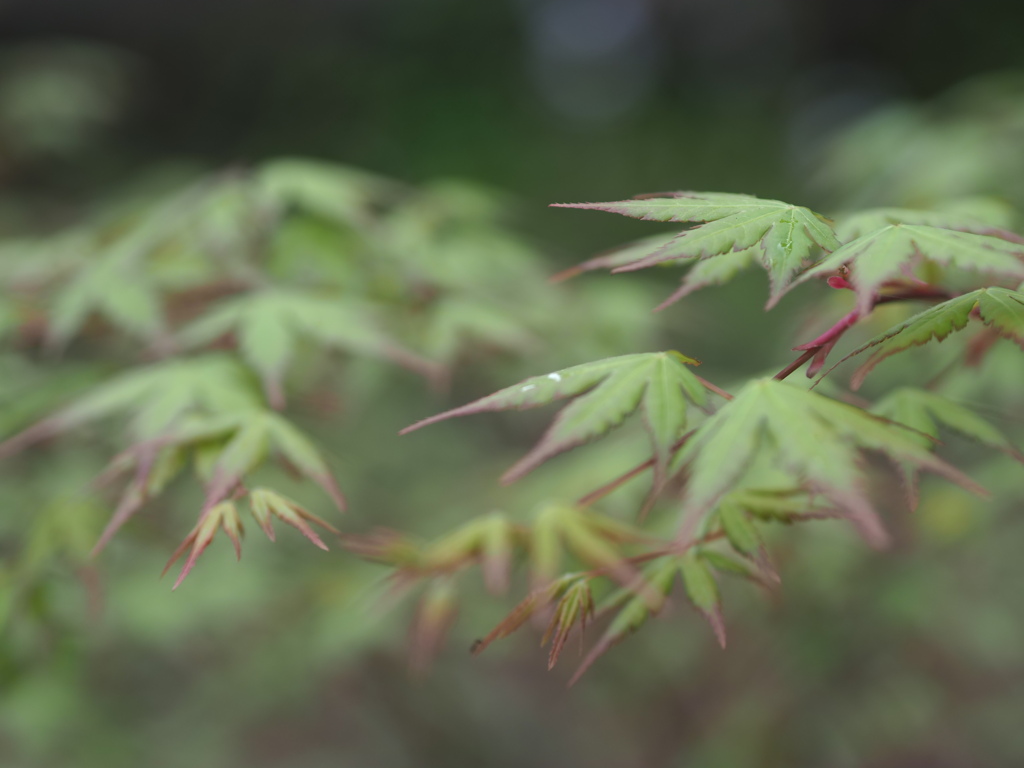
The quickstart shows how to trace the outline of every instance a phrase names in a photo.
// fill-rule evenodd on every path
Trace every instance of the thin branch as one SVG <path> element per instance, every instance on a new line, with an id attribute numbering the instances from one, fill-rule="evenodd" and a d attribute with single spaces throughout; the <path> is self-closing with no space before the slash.
<path id="1" fill-rule="evenodd" d="M 656 459 L 652 457 L 625 473 L 577 500 L 577 506 L 585 507 L 608 495 L 635 477 L 654 466 Z M 696 430 L 691 430 L 670 447 L 670 452 L 674 452 L 683 446 Z"/>
<path id="2" fill-rule="evenodd" d="M 695 374 L 694 373 L 695 378 L 707 389 L 727 400 L 732 400 L 734 396 L 710 382 Z"/>
<path id="3" fill-rule="evenodd" d="M 828 354 L 843 334 L 878 305 L 900 301 L 913 300 L 948 300 L 955 296 L 951 292 L 929 285 L 910 285 L 902 284 L 900 292 L 883 295 L 876 295 L 868 313 L 861 314 L 856 308 L 842 317 L 830 328 L 812 341 L 793 347 L 794 351 L 801 351 L 801 355 L 777 373 L 773 378 L 782 381 L 797 370 L 806 362 L 814 359 L 808 370 L 808 377 L 815 375 L 824 365 Z M 829 285 L 837 289 L 847 289 L 851 286 L 843 277 L 829 279 Z"/>

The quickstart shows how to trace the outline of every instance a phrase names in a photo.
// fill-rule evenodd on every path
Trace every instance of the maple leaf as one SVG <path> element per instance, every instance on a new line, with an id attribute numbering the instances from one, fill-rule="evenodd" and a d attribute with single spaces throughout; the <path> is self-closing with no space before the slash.
<path id="1" fill-rule="evenodd" d="M 1024 292 L 998 287 L 986 287 L 967 293 L 926 309 L 870 340 L 847 355 L 840 363 L 868 350 L 873 352 L 851 378 L 851 387 L 857 389 L 871 370 L 885 358 L 911 347 L 925 344 L 933 340 L 942 341 L 952 333 L 963 329 L 972 317 L 976 317 L 1001 336 L 1013 340 L 1024 349 Z"/>
<path id="2" fill-rule="evenodd" d="M 130 439 L 136 443 L 163 437 L 179 420 L 191 415 L 228 415 L 262 410 L 263 404 L 246 370 L 230 357 L 217 353 L 189 359 L 175 359 L 130 370 L 97 387 L 39 423 L 0 443 L 0 458 L 12 454 L 31 444 L 83 425 L 119 415 L 131 416 L 128 431 Z"/>
<path id="3" fill-rule="evenodd" d="M 132 471 L 132 477 L 122 492 L 114 512 L 93 548 L 93 555 L 98 554 L 122 526 L 147 502 L 161 493 L 186 465 L 190 449 L 196 450 L 212 440 L 223 437 L 238 426 L 234 418 L 210 417 L 192 415 L 184 418 L 175 424 L 173 430 L 158 438 L 137 443 L 115 456 L 97 479 L 97 485 L 104 485 L 123 472 Z"/>
<path id="4" fill-rule="evenodd" d="M 96 225 L 85 227 L 70 240 L 68 234 L 43 241 L 59 252 L 72 243 L 86 257 L 81 259 L 76 272 L 54 298 L 51 340 L 56 343 L 68 340 L 91 312 L 98 312 L 124 331 L 144 335 L 153 333 L 163 316 L 156 292 L 158 287 L 181 287 L 210 281 L 218 271 L 223 271 L 225 259 L 236 262 L 249 257 L 249 239 L 254 219 L 259 213 L 248 180 L 236 173 L 213 175 L 139 205 L 118 206 Z"/>
<path id="5" fill-rule="evenodd" d="M 453 578 L 446 576 L 431 579 L 418 605 L 410 634 L 410 646 L 409 659 L 410 669 L 417 674 L 425 674 L 442 647 L 448 632 L 455 620 L 457 612 L 457 591 Z"/>
<path id="6" fill-rule="evenodd" d="M 593 511 L 574 506 L 561 504 L 548 504 L 539 508 L 538 514 L 530 532 L 528 546 L 532 572 L 531 579 L 535 585 L 544 584 L 555 578 L 562 566 L 565 550 L 569 551 L 579 559 L 589 565 L 606 571 L 622 583 L 636 582 L 637 572 L 627 560 L 619 549 L 624 542 L 656 541 L 639 529 Z M 643 586 L 638 584 L 632 588 L 639 592 L 643 592 Z"/>
<path id="7" fill-rule="evenodd" d="M 146 274 L 124 257 L 124 252 L 116 251 L 109 257 L 100 259 L 84 267 L 59 290 L 53 298 L 48 318 L 47 341 L 53 347 L 62 347 L 79 332 L 86 320 L 95 312 L 121 331 L 153 342 L 166 329 L 160 297 Z"/>
<path id="8" fill-rule="evenodd" d="M 250 508 L 254 519 L 272 542 L 276 540 L 272 525 L 272 518 L 275 517 L 298 530 L 311 542 L 319 548 L 326 551 L 328 548 L 308 523 L 313 522 L 336 535 L 340 535 L 340 531 L 326 521 L 310 512 L 294 501 L 270 489 L 264 488 L 255 488 L 249 494 Z"/>
<path id="9" fill-rule="evenodd" d="M 407 190 L 396 182 L 359 170 L 331 163 L 295 158 L 283 158 L 263 163 L 254 174 L 256 185 L 269 199 L 282 206 L 294 206 L 344 225 L 364 225 L 369 219 L 375 201 L 396 197 Z"/>
<path id="10" fill-rule="evenodd" d="M 732 251 L 694 262 L 689 258 L 661 262 L 659 266 L 674 266 L 688 263 L 692 264 L 685 276 L 680 287 L 656 307 L 655 312 L 664 309 L 687 295 L 707 286 L 724 284 L 734 277 L 738 272 L 754 264 L 760 258 L 756 248 L 749 248 L 744 250 Z M 605 268 L 614 270 L 618 267 L 627 265 L 662 248 L 678 237 L 677 233 L 643 239 L 598 256 L 553 276 L 552 280 L 560 281 L 584 272 Z"/>
<path id="11" fill-rule="evenodd" d="M 453 572 L 478 562 L 483 573 L 485 586 L 493 594 L 503 593 L 508 587 L 514 555 L 522 549 L 528 538 L 528 530 L 525 526 L 514 524 L 498 511 L 474 519 L 425 545 L 401 533 L 387 529 L 378 529 L 366 535 L 348 534 L 342 540 L 345 547 L 362 558 L 396 567 L 402 579 L 410 580 L 426 575 L 436 575 Z"/>
<path id="12" fill-rule="evenodd" d="M 676 192 L 668 195 L 602 203 L 556 204 L 552 206 L 608 211 L 640 219 L 663 222 L 685 222 L 698 224 L 645 254 L 630 252 L 637 257 L 630 262 L 618 264 L 612 271 L 623 272 L 686 259 L 711 259 L 732 253 L 729 266 L 716 271 L 708 269 L 678 291 L 662 307 L 702 285 L 723 281 L 756 259 L 768 272 L 770 284 L 769 308 L 775 304 L 792 281 L 793 276 L 818 249 L 832 251 L 840 245 L 827 221 L 809 209 L 780 201 L 739 194 L 688 192 Z"/>
<path id="13" fill-rule="evenodd" d="M 612 647 L 642 626 L 648 618 L 659 613 L 673 587 L 680 566 L 677 558 L 667 557 L 647 565 L 643 570 L 643 579 L 649 587 L 649 592 L 661 598 L 653 604 L 648 596 L 642 597 L 626 588 L 611 594 L 598 605 L 596 612 L 599 616 L 617 608 L 617 614 L 603 634 L 587 654 L 570 680 L 569 685 L 574 685 L 593 663 Z"/>
<path id="14" fill-rule="evenodd" d="M 164 362 L 131 371 L 93 390 L 41 422 L 0 443 L 0 457 L 10 456 L 30 445 L 84 425 L 117 416 L 129 416 L 128 435 L 132 448 L 116 457 L 105 477 L 132 468 L 136 470 L 96 548 L 101 548 L 122 524 L 177 473 L 184 461 L 184 449 L 190 448 L 197 459 L 196 469 L 206 484 L 205 511 L 226 498 L 244 477 L 274 452 L 298 473 L 321 485 L 339 508 L 345 508 L 343 498 L 327 466 L 312 443 L 286 419 L 264 407 L 249 373 L 229 356 L 209 355 L 202 357 Z"/>
<path id="15" fill-rule="evenodd" d="M 688 404 L 707 408 L 707 394 L 704 383 L 685 367 L 698 362 L 676 351 L 627 355 L 601 360 L 530 378 L 473 402 L 420 421 L 402 430 L 400 435 L 449 418 L 490 411 L 523 410 L 571 397 L 575 399 L 558 414 L 551 426 L 535 447 L 506 472 L 502 479 L 506 483 L 516 480 L 553 456 L 608 433 L 638 409 L 642 411 L 645 427 L 651 440 L 655 461 L 655 486 L 660 487 L 674 445 L 686 429 Z"/>
<path id="16" fill-rule="evenodd" d="M 745 507 L 739 494 L 734 492 L 725 496 L 718 505 L 716 511 L 717 518 L 722 530 L 733 549 L 741 555 L 754 561 L 764 575 L 778 582 L 779 578 L 768 556 L 767 551 L 757 529 L 750 518 L 756 515 Z"/>
<path id="17" fill-rule="evenodd" d="M 862 450 L 880 451 L 896 462 L 906 462 L 941 475 L 980 494 L 985 493 L 977 484 L 924 448 L 906 429 L 857 408 L 775 379 L 753 380 L 695 431 L 673 460 L 673 469 L 687 469 L 680 540 L 689 542 L 701 521 L 758 463 L 767 463 L 789 473 L 795 481 L 822 495 L 849 518 L 870 543 L 881 546 L 888 538 L 863 489 Z"/>
<path id="18" fill-rule="evenodd" d="M 242 556 L 240 540 L 243 533 L 243 526 L 234 503 L 229 500 L 217 504 L 204 512 L 190 533 L 174 552 L 164 567 L 162 575 L 189 549 L 189 554 L 179 575 L 172 587 L 172 591 L 177 589 L 194 566 L 200 556 L 211 543 L 218 528 L 222 528 L 231 541 L 238 559 Z"/>
<path id="19" fill-rule="evenodd" d="M 216 503 L 234 490 L 244 476 L 263 463 L 269 453 L 275 453 L 301 475 L 320 485 L 340 511 L 345 509 L 345 501 L 325 462 L 310 440 L 279 414 L 268 411 L 239 417 L 237 428 L 222 446 L 217 447 L 216 459 L 211 461 L 204 508 Z"/>
<path id="20" fill-rule="evenodd" d="M 793 284 L 836 273 L 842 267 L 849 267 L 851 281 L 857 296 L 857 307 L 861 315 L 867 315 L 877 298 L 879 288 L 890 279 L 907 277 L 913 268 L 922 262 L 929 262 L 946 267 L 953 267 L 1020 281 L 1024 278 L 1024 245 L 992 236 L 916 224 L 891 224 L 847 243 L 800 276 Z"/>
<path id="21" fill-rule="evenodd" d="M 551 277 L 551 281 L 558 282 L 568 279 L 582 273 L 602 269 L 614 270 L 619 267 L 628 265 L 646 257 L 664 247 L 677 238 L 679 233 L 671 232 L 646 237 L 631 242 L 623 246 L 605 251 L 592 258 Z M 664 262 L 665 266 L 692 261 L 688 258 L 675 261 Z"/>
<path id="22" fill-rule="evenodd" d="M 871 412 L 882 417 L 911 428 L 916 432 L 909 434 L 925 448 L 932 449 L 939 444 L 939 424 L 981 444 L 1004 452 L 1024 463 L 1024 457 L 1006 437 L 997 429 L 966 407 L 933 392 L 910 387 L 901 387 L 892 391 L 872 406 Z M 917 469 L 911 464 L 904 464 L 902 468 L 910 498 L 916 502 L 917 494 Z"/>
<path id="23" fill-rule="evenodd" d="M 1024 242 L 1020 236 L 1001 227 L 995 226 L 989 221 L 972 214 L 970 209 L 965 213 L 960 210 L 931 210 L 883 207 L 856 211 L 849 214 L 836 214 L 835 219 L 835 232 L 840 242 L 847 243 L 892 225 L 923 225 L 936 228 L 955 230 L 969 233 L 992 236 L 1018 243 Z"/>
<path id="24" fill-rule="evenodd" d="M 492 512 L 491 514 L 476 518 L 424 548 L 415 568 L 427 572 L 441 572 L 448 571 L 470 562 L 479 562 L 483 573 L 485 586 L 493 594 L 503 593 L 508 588 L 514 552 L 525 539 L 527 533 L 523 527 L 514 525 L 502 513 Z"/>
<path id="25" fill-rule="evenodd" d="M 569 636 L 578 622 L 581 635 L 585 631 L 588 621 L 593 619 L 595 608 L 590 585 L 590 579 L 584 576 L 570 583 L 556 605 L 550 621 L 541 641 L 541 646 L 551 642 L 548 663 L 549 671 L 555 666 Z"/>
<path id="26" fill-rule="evenodd" d="M 258 372 L 263 381 L 268 400 L 277 408 L 284 405 L 282 378 L 294 352 L 298 337 L 308 337 L 328 347 L 356 354 L 385 358 L 429 376 L 436 375 L 436 366 L 405 349 L 381 330 L 374 308 L 365 302 L 339 297 L 331 297 L 284 289 L 269 289 L 225 300 L 180 332 L 179 341 L 187 348 L 203 346 L 230 332 L 236 333 L 241 357 Z"/>
<path id="27" fill-rule="evenodd" d="M 545 610 L 551 603 L 560 599 L 570 587 L 588 578 L 578 573 L 568 573 L 546 584 L 532 589 L 488 635 L 475 641 L 470 651 L 477 656 L 496 640 L 502 639 L 512 634 L 539 612 Z M 588 607 L 587 614 L 593 613 Z"/>
<path id="28" fill-rule="evenodd" d="M 525 325 L 520 316 L 503 308 L 493 300 L 459 296 L 441 298 L 431 308 L 431 312 L 425 323 L 423 345 L 427 354 L 447 365 L 454 363 L 470 341 L 482 346 L 522 353 L 538 345 L 538 339 Z"/>

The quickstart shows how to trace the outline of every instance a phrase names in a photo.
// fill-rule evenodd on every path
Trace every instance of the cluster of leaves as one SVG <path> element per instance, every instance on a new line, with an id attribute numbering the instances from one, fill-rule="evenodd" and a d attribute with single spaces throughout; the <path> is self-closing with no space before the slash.
<path id="1" fill-rule="evenodd" d="M 1018 148 L 1024 138 L 1024 79 L 1018 71 L 977 76 L 926 102 L 895 102 L 873 111 L 832 139 L 815 161 L 812 176 L 815 187 L 852 205 L 877 204 L 943 207 L 951 200 L 976 195 L 997 195 L 1019 207 L 1024 203 L 1024 187 L 1021 182 L 1024 165 Z M 986 201 L 981 205 L 990 210 L 993 203 Z"/>
<path id="2" fill-rule="evenodd" d="M 495 194 L 453 182 L 417 189 L 345 167 L 300 160 L 276 160 L 251 168 L 208 177 L 156 198 L 107 204 L 76 228 L 46 237 L 26 237 L 0 245 L 0 332 L 8 338 L 11 365 L 44 370 L 59 354 L 93 363 L 81 366 L 93 386 L 84 394 L 71 383 L 72 402 L 34 424 L 32 420 L 70 396 L 63 390 L 18 411 L 6 425 L 0 455 L 8 456 L 67 433 L 113 421 L 124 426 L 110 442 L 116 453 L 98 480 L 102 486 L 125 478 L 112 516 L 93 551 L 98 551 L 139 509 L 167 491 L 178 476 L 191 473 L 204 489 L 197 524 L 170 561 L 189 550 L 177 587 L 218 530 L 223 530 L 238 550 L 243 526 L 234 503 L 247 494 L 257 522 L 272 538 L 271 515 L 294 526 L 321 548 L 325 546 L 307 522 L 336 529 L 272 490 L 248 488 L 272 456 L 295 476 L 316 482 L 341 510 L 346 504 L 325 456 L 286 411 L 289 395 L 312 400 L 317 390 L 337 383 L 336 358 L 406 368 L 435 389 L 444 385 L 450 370 L 467 351 L 522 351 L 543 335 L 549 289 L 534 252 L 507 230 Z M 534 296 L 536 300 L 510 302 L 509 290 Z M 492 256 L 486 270 L 481 268 L 480 251 Z"/>
<path id="3" fill-rule="evenodd" d="M 933 387 L 896 389 L 872 404 L 832 385 L 815 390 L 784 380 L 805 365 L 809 379 L 824 371 L 830 352 L 854 330 L 874 323 L 880 305 L 929 305 L 854 348 L 846 358 L 868 353 L 853 388 L 882 360 L 980 323 L 981 334 L 961 348 L 964 364 L 977 365 L 1001 337 L 1024 347 L 1024 239 L 1010 232 L 1004 208 L 971 202 L 930 209 L 882 208 L 838 214 L 833 221 L 803 206 L 738 194 L 682 192 L 614 202 L 565 205 L 686 226 L 593 258 L 560 277 L 605 268 L 622 273 L 655 266 L 690 266 L 681 286 L 662 306 L 759 264 L 769 275 L 769 309 L 796 286 L 816 281 L 853 303 L 829 328 L 808 343 L 777 373 L 724 387 L 696 375 L 697 360 L 675 350 L 610 356 L 544 373 L 411 425 L 404 433 L 454 417 L 567 403 L 538 442 L 501 479 L 510 484 L 565 452 L 606 436 L 638 412 L 650 458 L 618 476 L 601 478 L 582 499 L 550 498 L 528 520 L 492 512 L 426 544 L 396 531 L 345 534 L 272 487 L 251 487 L 271 456 L 298 477 L 313 481 L 342 509 L 346 503 L 324 456 L 284 409 L 325 381 L 327 352 L 408 369 L 439 389 L 467 348 L 529 353 L 565 311 L 529 250 L 500 227 L 501 199 L 452 183 L 418 191 L 347 169 L 296 161 L 281 161 L 203 181 L 143 209 L 116 207 L 99 215 L 98 223 L 59 237 L 10 243 L 0 254 L 0 278 L 8 289 L 0 323 L 28 359 L 39 351 L 94 348 L 129 368 L 1 444 L 0 457 L 113 418 L 125 425 L 101 482 L 126 477 L 113 514 L 93 551 L 101 549 L 132 516 L 189 469 L 202 488 L 198 520 L 167 565 L 185 555 L 178 586 L 220 530 L 240 553 L 244 496 L 257 525 L 272 539 L 274 516 L 326 549 L 312 523 L 340 537 L 347 550 L 391 567 L 394 591 L 421 590 L 413 631 L 413 665 L 422 669 L 437 652 L 455 615 L 464 574 L 478 565 L 490 592 L 509 589 L 517 562 L 527 566 L 527 596 L 474 648 L 478 651 L 528 623 L 541 622 L 553 666 L 572 636 L 595 622 L 608 622 L 576 674 L 670 603 L 677 582 L 724 646 L 725 625 L 717 577 L 730 573 L 771 589 L 780 579 L 761 534 L 764 524 L 846 519 L 875 547 L 888 541 L 872 485 L 880 475 L 870 457 L 884 456 L 900 470 L 912 504 L 922 469 L 984 494 L 965 473 L 935 455 L 940 425 L 1024 459 L 992 426 Z M 601 500 L 649 470 L 651 482 L 633 524 L 598 510 Z"/>
<path id="4" fill-rule="evenodd" d="M 449 418 L 491 411 L 520 410 L 571 399 L 536 445 L 502 477 L 513 482 L 560 453 L 603 436 L 639 410 L 650 441 L 650 459 L 580 500 L 591 505 L 643 471 L 652 470 L 653 480 L 641 516 L 660 504 L 659 525 L 674 525 L 674 533 L 643 553 L 618 552 L 597 574 L 538 569 L 536 543 L 521 556 L 550 579 L 534 586 L 525 600 L 477 646 L 478 651 L 542 613 L 550 618 L 544 637 L 552 642 L 550 664 L 555 662 L 574 626 L 580 630 L 595 617 L 613 615 L 605 632 L 582 661 L 581 671 L 665 604 L 679 571 L 690 599 L 724 645 L 725 633 L 715 573 L 735 572 L 768 587 L 778 580 L 754 520 L 794 522 L 829 517 L 848 519 L 871 545 L 884 546 L 889 538 L 869 489 L 874 471 L 869 455 L 884 455 L 902 472 L 910 505 L 916 503 L 918 471 L 927 469 L 983 496 L 986 491 L 958 469 L 936 456 L 940 424 L 1023 461 L 1023 457 L 995 428 L 963 406 L 927 389 L 899 388 L 873 404 L 844 402 L 783 380 L 806 364 L 809 378 L 820 372 L 837 341 L 882 304 L 923 302 L 932 305 L 854 349 L 847 357 L 871 353 L 852 381 L 855 388 L 881 359 L 965 328 L 972 316 L 988 327 L 983 332 L 1024 344 L 1024 240 L 975 206 L 970 210 L 871 209 L 838 216 L 835 222 L 800 206 L 738 194 L 682 192 L 615 202 L 558 206 L 609 211 L 640 219 L 690 224 L 682 232 L 648 238 L 589 260 L 560 278 L 604 267 L 620 273 L 659 265 L 692 265 L 682 285 L 662 307 L 706 285 L 724 283 L 741 269 L 758 263 L 767 271 L 770 284 L 769 309 L 793 287 L 817 278 L 855 295 L 854 306 L 821 336 L 794 349 L 799 355 L 773 377 L 751 379 L 733 394 L 697 376 L 690 367 L 698 362 L 676 351 L 619 356 L 532 377 L 476 401 L 413 424 L 406 432 Z M 596 579 L 619 581 L 619 589 L 595 601 L 591 590 Z M 392 562 L 407 579 L 433 573 Z M 965 345 L 962 355 L 977 364 L 977 345 Z M 460 562 L 469 562 L 482 553 L 469 548 Z M 598 559 L 575 553 L 589 566 Z"/>

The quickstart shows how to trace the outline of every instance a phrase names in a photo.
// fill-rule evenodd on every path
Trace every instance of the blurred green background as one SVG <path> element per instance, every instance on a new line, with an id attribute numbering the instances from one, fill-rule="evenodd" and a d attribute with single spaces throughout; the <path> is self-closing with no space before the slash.
<path id="1" fill-rule="evenodd" d="M 872 553 L 843 525 L 783 531 L 773 544 L 785 587 L 767 598 L 740 584 L 725 585 L 731 645 L 721 652 L 692 611 L 672 611 L 604 658 L 573 690 L 564 688 L 572 664 L 547 674 L 535 634 L 526 632 L 473 659 L 466 651 L 513 603 L 468 599 L 448 647 L 427 677 L 409 677 L 404 640 L 411 607 L 382 608 L 381 570 L 336 549 L 327 556 L 286 535 L 275 545 L 251 538 L 241 564 L 217 541 L 179 591 L 156 578 L 168 553 L 192 524 L 195 507 L 167 505 L 134 521 L 96 563 L 82 557 L 107 519 L 110 501 L 90 485 L 111 450 L 108 436 L 95 433 L 10 460 L 3 468 L 0 676 L 0 766 L 31 767 L 595 766 L 946 768 L 1024 765 L 1024 572 L 1020 466 L 954 443 L 951 454 L 996 492 L 990 503 L 926 482 L 922 507 L 912 519 L 893 500 L 894 551 Z M 199 172 L 294 155 L 331 160 L 420 185 L 455 178 L 498 190 L 512 226 L 551 273 L 650 229 L 622 218 L 546 208 L 548 202 L 617 199 L 641 192 L 699 189 L 745 192 L 830 210 L 853 205 L 925 205 L 942 198 L 984 194 L 1024 207 L 1024 50 L 1018 39 L 1024 9 L 991 2 L 752 0 L 393 0 L 150 0 L 0 0 L 0 232 L 6 237 L 55 232 L 88 216 L 105 200 L 140 198 Z M 557 297 L 523 297 L 524 312 L 546 311 L 545 346 L 523 354 L 484 351 L 461 356 L 450 394 L 429 392 L 410 378 L 356 365 L 347 372 L 335 422 L 306 424 L 327 447 L 354 508 L 343 527 L 391 526 L 429 536 L 531 492 L 500 489 L 495 480 L 537 433 L 542 420 L 485 420 L 397 439 L 402 425 L 533 373 L 606 355 L 673 347 L 704 360 L 710 379 L 722 381 L 783 365 L 806 324 L 799 302 L 763 318 L 764 279 L 755 275 L 651 317 L 679 275 L 586 275 Z M 7 354 L 0 401 L 5 436 L 98 380 L 90 346 L 72 346 L 62 358 L 25 363 Z M 997 358 L 988 391 L 964 382 L 963 391 L 1022 443 L 1021 365 Z M 590 458 L 566 458 L 551 472 L 587 476 Z"/>

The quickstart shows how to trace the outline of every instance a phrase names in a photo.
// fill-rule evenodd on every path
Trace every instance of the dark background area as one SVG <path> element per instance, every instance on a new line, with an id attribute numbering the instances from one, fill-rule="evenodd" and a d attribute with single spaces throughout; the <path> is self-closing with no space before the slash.
<path id="1" fill-rule="evenodd" d="M 174 157 L 219 166 L 295 152 L 350 163 L 413 181 L 459 175 L 517 191 L 533 202 L 667 188 L 736 188 L 783 197 L 799 180 L 800 165 L 828 131 L 883 101 L 929 97 L 970 75 L 1019 64 L 1023 56 L 1017 38 L 1022 11 L 1008 4 L 978 3 L 966 14 L 962 3 L 905 0 L 827 3 L 774 0 L 702 0 L 695 2 L 644 2 L 640 0 L 545 0 L 481 3 L 450 0 L 381 2 L 220 0 L 129 2 L 69 2 L 0 3 L 0 39 L 7 53 L 65 42 L 100 44 L 122 56 L 127 83 L 100 143 L 105 152 L 80 154 L 69 167 L 8 166 L 8 180 L 24 184 L 60 170 L 68 185 L 91 186 L 131 177 L 140 166 Z"/>

